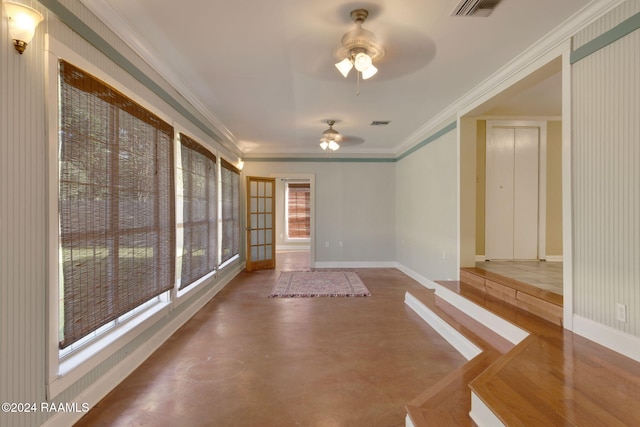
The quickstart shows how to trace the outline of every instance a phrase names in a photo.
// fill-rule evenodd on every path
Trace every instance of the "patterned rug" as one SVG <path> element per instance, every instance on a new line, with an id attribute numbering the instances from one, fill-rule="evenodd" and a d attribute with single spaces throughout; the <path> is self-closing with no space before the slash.
<path id="1" fill-rule="evenodd" d="M 370 296 L 371 294 L 359 277 L 355 272 L 331 271 L 333 272 L 311 271 L 303 271 L 299 272 L 281 272 L 280 276 L 269 297 L 357 297 Z"/>

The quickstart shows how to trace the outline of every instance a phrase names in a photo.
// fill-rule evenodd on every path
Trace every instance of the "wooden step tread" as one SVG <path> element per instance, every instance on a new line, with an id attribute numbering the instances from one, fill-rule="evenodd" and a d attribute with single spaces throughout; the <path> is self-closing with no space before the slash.
<path id="1" fill-rule="evenodd" d="M 504 354 L 513 348 L 513 344 L 508 341 L 446 302 L 434 295 L 433 291 L 425 290 L 425 292 L 412 292 L 411 294 L 434 313 L 481 349 L 482 353 L 475 357 L 434 384 L 406 405 L 407 412 L 415 426 L 473 426 L 474 424 L 469 415 L 471 408 L 471 397 L 469 383 L 489 367 Z"/>
<path id="2" fill-rule="evenodd" d="M 530 335 L 506 353 L 497 356 L 493 362 L 468 383 L 478 397 L 507 426 L 590 425 L 627 426 L 640 425 L 640 412 L 637 408 L 637 398 L 640 394 L 640 363 L 604 347 L 550 322 L 482 292 L 475 288 L 468 288 L 464 283 L 447 281 L 438 283 L 526 330 Z M 433 424 L 415 424 L 416 427 L 424 425 L 438 425 Z"/>

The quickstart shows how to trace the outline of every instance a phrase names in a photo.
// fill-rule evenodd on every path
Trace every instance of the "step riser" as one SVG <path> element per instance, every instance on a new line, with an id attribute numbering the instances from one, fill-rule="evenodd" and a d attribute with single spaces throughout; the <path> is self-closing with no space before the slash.
<path id="1" fill-rule="evenodd" d="M 506 277 L 503 283 L 499 283 L 497 280 L 498 275 L 492 274 L 490 279 L 478 274 L 462 269 L 460 272 L 460 277 L 461 285 L 465 285 L 533 314 L 562 327 L 563 313 L 563 307 L 554 303 L 545 300 L 537 296 L 512 287 L 512 281 Z"/>

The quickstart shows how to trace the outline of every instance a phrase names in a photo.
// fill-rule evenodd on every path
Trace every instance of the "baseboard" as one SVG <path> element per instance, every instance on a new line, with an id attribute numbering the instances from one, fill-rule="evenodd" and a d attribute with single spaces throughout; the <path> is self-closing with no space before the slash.
<path id="1" fill-rule="evenodd" d="M 563 255 L 546 255 L 544 259 L 548 262 L 563 262 Z"/>
<path id="2" fill-rule="evenodd" d="M 640 338 L 599 323 L 581 316 L 573 314 L 573 332 L 634 360 L 640 363 Z"/>
<path id="3" fill-rule="evenodd" d="M 277 245 L 276 247 L 276 251 L 308 251 L 310 250 L 310 246 L 308 245 Z"/>
<path id="4" fill-rule="evenodd" d="M 131 374 L 167 340 L 174 333 L 190 319 L 238 274 L 242 271 L 242 267 L 239 263 L 217 283 L 201 298 L 175 317 L 172 321 L 164 326 L 148 340 L 102 376 L 73 400 L 80 405 L 86 403 L 92 408 L 119 384 Z M 84 412 L 60 412 L 45 421 L 42 425 L 46 427 L 66 427 L 74 424 L 83 416 Z"/>
<path id="5" fill-rule="evenodd" d="M 393 262 L 315 262 L 315 268 L 374 268 L 397 268 L 397 263 Z"/>
<path id="6" fill-rule="evenodd" d="M 486 261 L 485 255 L 484 254 L 482 255 L 476 255 L 475 257 L 475 261 L 478 262 L 482 262 Z"/>
<path id="7" fill-rule="evenodd" d="M 434 282 L 425 277 L 409 268 L 401 264 L 397 264 L 396 268 L 423 286 L 429 289 L 435 289 Z"/>

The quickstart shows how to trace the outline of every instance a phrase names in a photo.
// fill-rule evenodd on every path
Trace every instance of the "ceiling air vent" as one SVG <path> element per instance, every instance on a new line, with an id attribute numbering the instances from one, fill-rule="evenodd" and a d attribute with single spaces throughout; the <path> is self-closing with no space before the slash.
<path id="1" fill-rule="evenodd" d="M 457 5 L 452 12 L 450 16 L 469 16 L 486 17 L 490 15 L 495 7 L 496 7 L 501 0 L 461 0 Z"/>
<path id="2" fill-rule="evenodd" d="M 391 122 L 387 120 L 388 121 L 373 121 L 371 122 L 371 126 L 385 126 L 389 124 Z"/>

